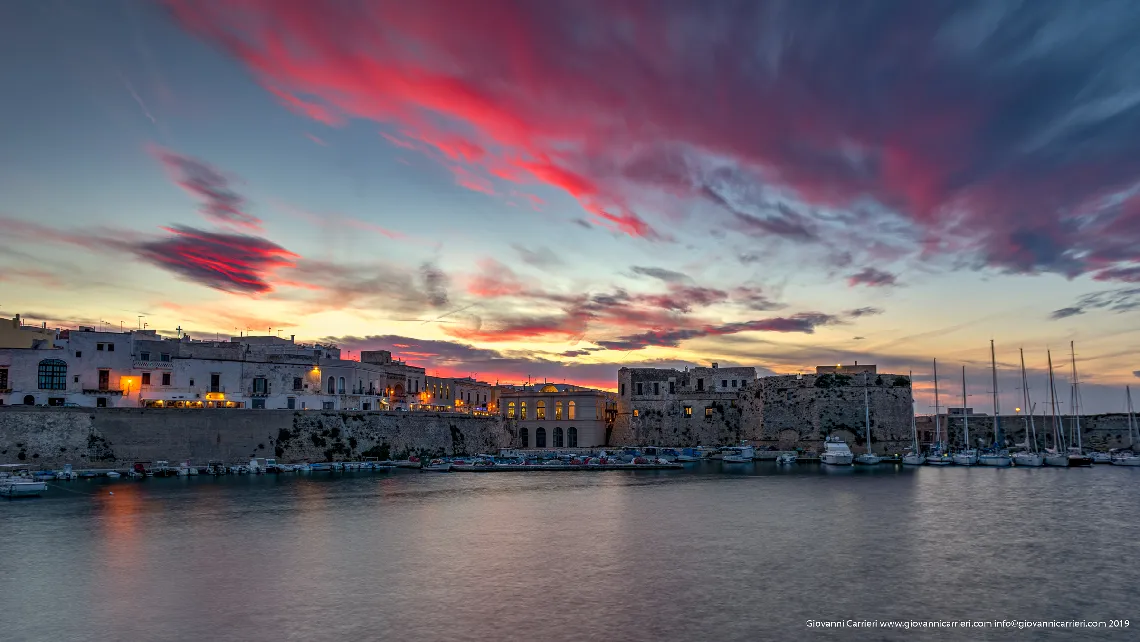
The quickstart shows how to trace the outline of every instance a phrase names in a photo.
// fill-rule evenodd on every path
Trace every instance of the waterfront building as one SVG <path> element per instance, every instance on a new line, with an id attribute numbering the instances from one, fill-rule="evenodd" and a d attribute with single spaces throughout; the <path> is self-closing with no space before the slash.
<path id="1" fill-rule="evenodd" d="M 0 319 L 0 349 L 9 348 L 23 349 L 38 348 L 54 348 L 57 331 L 53 329 L 48 329 L 45 322 L 42 326 L 24 325 L 19 314 L 11 319 Z"/>
<path id="2" fill-rule="evenodd" d="M 482 382 L 470 377 L 456 378 L 427 376 L 425 380 L 425 389 L 421 399 L 421 404 L 424 409 L 472 414 L 488 414 L 496 412 L 491 404 L 493 396 L 493 386 L 486 382 Z"/>
<path id="3" fill-rule="evenodd" d="M 702 445 L 732 443 L 756 437 L 755 430 L 760 422 L 752 417 L 750 402 L 757 386 L 756 370 L 752 367 L 720 367 L 717 362 L 710 367 L 687 368 L 683 370 L 660 368 L 621 368 L 618 373 L 618 392 L 619 442 L 634 444 Z"/>
<path id="4" fill-rule="evenodd" d="M 543 383 L 518 386 L 498 386 L 498 408 L 501 415 L 511 421 L 516 431 L 515 445 L 520 448 L 593 448 L 607 445 L 617 414 L 617 397 L 611 392 L 566 384 Z"/>

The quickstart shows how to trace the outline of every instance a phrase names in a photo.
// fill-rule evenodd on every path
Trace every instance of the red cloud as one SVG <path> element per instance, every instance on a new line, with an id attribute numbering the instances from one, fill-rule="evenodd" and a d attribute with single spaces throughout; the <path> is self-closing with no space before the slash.
<path id="1" fill-rule="evenodd" d="M 265 239 L 251 236 L 210 232 L 187 227 L 162 228 L 171 234 L 167 237 L 138 244 L 132 249 L 139 258 L 211 288 L 231 292 L 257 294 L 268 292 L 274 289 L 267 279 L 278 269 L 292 266 L 298 256 Z"/>
<path id="2" fill-rule="evenodd" d="M 244 211 L 245 199 L 231 188 L 229 179 L 222 172 L 199 160 L 161 149 L 155 149 L 154 153 L 164 165 L 174 181 L 188 193 L 202 201 L 201 213 L 214 222 L 241 227 L 256 229 L 260 227 L 261 220 Z"/>

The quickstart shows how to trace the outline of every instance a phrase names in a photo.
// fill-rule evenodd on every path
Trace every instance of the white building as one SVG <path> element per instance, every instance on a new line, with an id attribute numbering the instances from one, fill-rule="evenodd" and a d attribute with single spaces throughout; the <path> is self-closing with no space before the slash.
<path id="1" fill-rule="evenodd" d="M 607 445 L 607 435 L 612 428 L 617 411 L 617 401 L 613 393 L 571 385 L 547 383 L 514 387 L 500 387 L 498 391 L 499 412 L 508 419 L 517 422 L 518 431 L 517 446 L 521 448 L 593 448 Z"/>

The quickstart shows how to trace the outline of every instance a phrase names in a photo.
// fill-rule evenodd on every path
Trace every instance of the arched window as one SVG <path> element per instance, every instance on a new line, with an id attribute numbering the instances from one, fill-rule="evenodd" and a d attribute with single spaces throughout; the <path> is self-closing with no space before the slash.
<path id="1" fill-rule="evenodd" d="M 569 427 L 567 430 L 567 447 L 575 448 L 578 447 L 578 438 L 577 429 L 574 427 Z"/>
<path id="2" fill-rule="evenodd" d="M 555 404 L 555 420 L 563 420 L 563 405 L 561 401 L 557 401 Z"/>
<path id="3" fill-rule="evenodd" d="M 546 448 L 546 432 L 544 428 L 540 427 L 535 430 L 535 448 Z"/>
<path id="4" fill-rule="evenodd" d="M 38 387 L 42 390 L 64 390 L 66 386 L 67 365 L 65 361 L 58 359 L 46 359 L 39 362 L 38 369 Z"/>
<path id="5" fill-rule="evenodd" d="M 576 406 L 575 401 L 568 401 L 568 415 L 567 419 L 572 420 L 576 419 Z"/>
<path id="6" fill-rule="evenodd" d="M 470 404 L 471 402 L 471 394 L 469 391 L 467 394 L 466 400 L 467 398 L 467 403 Z"/>
<path id="7" fill-rule="evenodd" d="M 520 403 L 520 413 L 519 417 L 522 421 L 527 419 L 527 405 L 525 400 Z M 537 433 L 536 438 L 537 440 Z"/>
<path id="8" fill-rule="evenodd" d="M 545 402 L 541 400 L 536 402 L 536 420 L 546 420 Z"/>
<path id="9" fill-rule="evenodd" d="M 515 418 L 516 414 L 516 403 L 512 401 L 507 404 L 507 418 Z M 525 427 L 523 430 L 525 431 Z"/>
<path id="10" fill-rule="evenodd" d="M 563 431 L 561 427 L 555 427 L 553 430 L 553 446 L 557 448 L 563 447 Z"/>
<path id="11" fill-rule="evenodd" d="M 345 378 L 341 376 L 338 380 L 338 385 L 337 390 L 338 394 L 345 394 Z"/>
<path id="12" fill-rule="evenodd" d="M 526 427 L 522 427 L 519 431 L 519 442 L 521 448 L 529 448 L 529 432 Z"/>
<path id="13" fill-rule="evenodd" d="M 327 394 L 335 394 L 335 377 L 329 376 L 327 384 Z"/>
<path id="14" fill-rule="evenodd" d="M 25 406 L 35 406 L 35 399 L 33 395 L 26 395 L 23 400 Z"/>

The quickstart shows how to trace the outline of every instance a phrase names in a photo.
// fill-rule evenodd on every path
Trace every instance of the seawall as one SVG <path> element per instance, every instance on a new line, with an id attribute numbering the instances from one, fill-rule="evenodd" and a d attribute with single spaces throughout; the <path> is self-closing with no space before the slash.
<path id="1" fill-rule="evenodd" d="M 202 465 L 212 458 L 230 463 L 247 462 L 252 457 L 275 457 L 283 462 L 349 460 L 363 457 L 402 458 L 412 453 L 445 455 L 493 452 L 512 444 L 513 434 L 501 418 L 437 413 L 308 411 L 228 409 L 209 410 L 48 408 L 11 406 L 0 409 L 0 463 L 25 464 L 31 467 L 58 467 L 69 462 L 78 468 L 122 466 L 137 460 L 168 460 L 172 463 L 189 458 Z"/>

